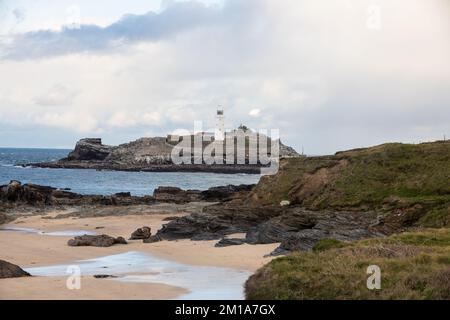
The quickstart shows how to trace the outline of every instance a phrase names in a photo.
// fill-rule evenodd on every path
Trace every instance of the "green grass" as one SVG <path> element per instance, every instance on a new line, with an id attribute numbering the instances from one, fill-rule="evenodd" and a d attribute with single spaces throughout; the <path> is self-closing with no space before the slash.
<path id="1" fill-rule="evenodd" d="M 444 228 L 405 233 L 381 239 L 370 239 L 346 245 L 340 248 L 325 245 L 326 250 L 315 250 L 315 252 L 300 252 L 285 257 L 277 258 L 259 270 L 246 282 L 246 294 L 248 299 L 407 299 L 450 299 L 450 229 Z M 366 272 L 369 265 L 378 265 L 381 270 L 381 290 L 369 290 L 365 284 L 369 276 Z M 325 240 L 321 246 L 325 243 L 332 244 Z"/>
<path id="2" fill-rule="evenodd" d="M 393 143 L 365 149 L 352 150 L 338 153 L 333 156 L 286 159 L 281 162 L 280 170 L 277 175 L 263 178 L 252 193 L 251 198 L 258 203 L 277 205 L 283 200 L 288 200 L 293 204 L 297 204 L 313 210 L 329 209 L 374 210 L 389 212 L 399 208 L 410 208 L 419 203 L 422 208 L 418 214 L 419 224 L 428 227 L 438 227 L 449 225 L 450 217 L 450 141 L 413 145 Z"/>
<path id="3" fill-rule="evenodd" d="M 345 246 L 346 244 L 338 240 L 334 239 L 322 239 L 315 244 L 312 250 L 315 252 L 319 252 L 329 250 L 335 248 L 341 248 Z"/>

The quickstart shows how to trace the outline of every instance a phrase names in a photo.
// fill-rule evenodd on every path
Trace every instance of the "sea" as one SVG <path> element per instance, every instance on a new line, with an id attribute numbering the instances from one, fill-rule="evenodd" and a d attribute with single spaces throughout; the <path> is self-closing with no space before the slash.
<path id="1" fill-rule="evenodd" d="M 162 186 L 178 187 L 185 189 L 205 190 L 211 187 L 227 185 L 252 184 L 257 183 L 261 176 L 257 174 L 220 174 L 216 173 L 142 172 L 100 171 L 87 169 L 55 169 L 23 167 L 23 165 L 33 163 L 54 161 L 66 157 L 71 150 L 65 149 L 42 149 L 20 148 L 0 148 L 0 185 L 4 185 L 13 180 L 17 180 L 23 183 L 31 183 L 59 188 L 67 188 L 76 193 L 83 194 L 111 195 L 120 192 L 129 192 L 135 196 L 152 195 L 156 188 Z"/>

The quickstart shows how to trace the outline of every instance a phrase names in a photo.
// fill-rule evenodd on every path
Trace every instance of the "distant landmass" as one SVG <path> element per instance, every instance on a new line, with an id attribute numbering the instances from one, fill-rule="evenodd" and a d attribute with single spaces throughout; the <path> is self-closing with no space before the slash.
<path id="1" fill-rule="evenodd" d="M 227 134 L 227 138 L 219 146 L 210 133 L 199 133 L 195 135 L 184 136 L 150 137 L 143 138 L 117 146 L 104 145 L 101 138 L 85 138 L 78 141 L 73 151 L 69 153 L 67 157 L 54 162 L 34 163 L 30 166 L 49 168 L 92 169 L 105 170 L 137 171 L 158 172 L 171 172 L 175 171 L 192 172 L 242 173 L 259 174 L 262 167 L 267 165 L 259 161 L 253 164 L 249 160 L 251 153 L 257 154 L 262 148 L 262 143 L 267 143 L 264 150 L 270 158 L 272 141 L 269 137 L 254 133 L 244 125 Z M 224 164 L 215 164 L 207 165 L 202 160 L 200 164 L 191 163 L 179 165 L 172 162 L 172 151 L 177 144 L 184 141 L 193 141 L 202 134 L 202 149 L 215 147 L 213 155 L 223 159 Z M 296 157 L 301 157 L 293 148 L 285 145 L 277 140 L 273 140 L 279 142 L 279 158 Z M 238 150 L 237 141 L 242 136 L 245 140 L 245 148 L 241 153 L 245 159 L 244 163 L 237 161 Z M 225 159 L 231 158 L 235 161 L 231 164 L 225 164 Z M 227 146 L 230 140 L 234 145 L 230 154 L 230 150 Z M 188 150 L 194 159 L 195 150 Z M 232 139 L 228 139 L 228 134 Z"/>

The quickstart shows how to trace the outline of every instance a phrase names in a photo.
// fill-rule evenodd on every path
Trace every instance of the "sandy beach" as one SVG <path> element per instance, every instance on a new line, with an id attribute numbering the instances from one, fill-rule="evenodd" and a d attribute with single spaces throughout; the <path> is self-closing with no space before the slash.
<path id="1" fill-rule="evenodd" d="M 141 241 L 131 241 L 126 245 L 116 245 L 108 248 L 86 247 L 68 247 L 67 242 L 72 236 L 53 236 L 42 234 L 13 231 L 0 231 L 0 258 L 25 268 L 73 263 L 77 261 L 124 253 L 132 251 L 150 254 L 159 258 L 194 266 L 205 266 L 229 268 L 253 272 L 271 260 L 263 257 L 276 248 L 278 244 L 262 245 L 246 245 L 217 248 L 213 245 L 218 241 L 192 241 L 188 240 L 166 241 L 150 244 L 146 244 Z M 66 277 L 40 277 L 5 279 L 0 280 L 0 299 L 174 299 L 186 292 L 185 288 L 155 283 L 126 283 L 108 279 L 96 279 L 91 276 L 82 277 L 82 290 L 68 290 L 66 286 Z M 47 219 L 39 215 L 19 218 L 5 227 L 31 228 L 46 232 L 81 230 L 128 238 L 133 231 L 142 226 L 150 226 L 155 233 L 165 223 L 163 219 L 169 214 L 153 214 L 147 215 L 132 215 L 89 218 L 80 218 L 72 217 L 60 219 Z M 65 211 L 54 211 L 45 216 L 55 216 Z"/>

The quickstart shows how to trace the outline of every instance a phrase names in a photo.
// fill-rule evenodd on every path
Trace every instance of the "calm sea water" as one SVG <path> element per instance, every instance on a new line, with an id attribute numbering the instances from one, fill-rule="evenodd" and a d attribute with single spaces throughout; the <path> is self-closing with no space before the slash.
<path id="1" fill-rule="evenodd" d="M 173 186 L 185 189 L 193 189 L 204 190 L 214 186 L 219 186 L 231 184 L 253 184 L 259 181 L 261 175 L 237 174 L 191 173 L 160 173 L 105 171 L 87 170 L 65 169 L 24 168 L 19 165 L 24 164 L 51 161 L 65 157 L 71 151 L 62 149 L 26 149 L 0 148 L 0 185 L 6 184 L 11 180 L 18 180 L 24 183 L 32 183 L 60 188 L 69 188 L 74 192 L 82 194 L 99 194 L 108 195 L 120 192 L 130 192 L 134 195 L 151 195 L 156 187 L 163 186 Z"/>

